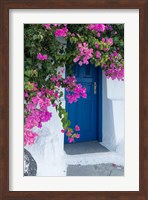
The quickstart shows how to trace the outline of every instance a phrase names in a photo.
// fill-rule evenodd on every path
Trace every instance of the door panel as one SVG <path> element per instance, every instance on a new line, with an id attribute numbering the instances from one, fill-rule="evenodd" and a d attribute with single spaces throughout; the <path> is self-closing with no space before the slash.
<path id="1" fill-rule="evenodd" d="M 81 130 L 77 133 L 80 133 L 80 138 L 76 140 L 78 141 L 76 142 L 80 142 L 92 140 L 96 140 L 97 138 L 97 125 L 96 127 L 97 119 L 97 104 L 96 106 L 97 100 L 97 91 L 95 94 L 94 87 L 94 83 L 98 84 L 97 83 L 97 68 L 89 64 L 90 65 L 85 65 L 81 66 L 77 65 L 73 67 L 73 72 L 76 77 L 78 83 L 81 83 L 83 87 L 86 87 L 87 94 L 87 98 L 82 98 L 78 99 L 78 102 L 70 104 L 66 101 L 66 109 L 68 113 L 69 118 L 71 121 L 71 127 L 74 129 L 75 125 L 79 125 Z M 65 143 L 67 143 L 67 138 L 65 135 Z"/>

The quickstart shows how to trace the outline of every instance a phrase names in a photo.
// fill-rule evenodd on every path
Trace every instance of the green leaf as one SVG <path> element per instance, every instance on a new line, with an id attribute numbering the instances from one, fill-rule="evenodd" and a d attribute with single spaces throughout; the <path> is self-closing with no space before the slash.
<path id="1" fill-rule="evenodd" d="M 36 36 L 35 34 L 33 37 L 33 40 L 37 40 L 38 38 L 37 34 Z"/>
<path id="2" fill-rule="evenodd" d="M 32 72 L 31 70 L 26 70 L 28 71 L 24 71 L 24 74 L 29 77 L 31 76 Z"/>

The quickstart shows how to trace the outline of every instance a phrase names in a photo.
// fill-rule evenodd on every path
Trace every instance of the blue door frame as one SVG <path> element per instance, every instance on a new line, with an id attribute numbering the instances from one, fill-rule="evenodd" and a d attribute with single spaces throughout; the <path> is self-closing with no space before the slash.
<path id="1" fill-rule="evenodd" d="M 92 134 L 92 138 L 89 140 L 98 140 L 100 143 L 102 140 L 102 71 L 100 67 L 95 68 L 95 67 L 93 66 L 95 69 L 95 74 L 96 72 L 95 76 L 96 78 L 95 80 L 97 84 L 96 101 L 96 115 L 95 124 L 96 134 L 95 139 Z M 73 103 L 73 105 L 68 103 L 66 99 L 66 109 L 68 113 L 68 110 L 72 109 L 74 109 L 70 111 L 72 111 L 72 115 L 75 115 L 74 114 L 75 110 L 77 106 L 77 103 Z M 67 136 L 65 136 L 64 141 L 66 143 L 68 143 Z M 82 139 L 77 139 L 76 142 L 84 142 L 80 140 Z M 74 117 L 74 116 L 71 116 L 70 120 L 71 119 L 75 118 Z M 74 124 L 72 124 L 72 128 L 74 128 Z M 81 124 L 77 124 L 80 125 L 80 129 L 81 128 Z M 81 68 L 81 66 L 77 66 L 80 68 Z M 88 138 L 85 140 L 88 141 Z M 79 117 L 77 116 L 75 116 L 75 117 Z M 80 101 L 82 100 L 77 100 Z M 80 133 L 81 135 L 81 130 Z M 70 112 L 69 115 L 70 116 Z M 66 97 L 66 94 L 65 95 Z M 89 110 L 88 111 L 89 113 Z"/>

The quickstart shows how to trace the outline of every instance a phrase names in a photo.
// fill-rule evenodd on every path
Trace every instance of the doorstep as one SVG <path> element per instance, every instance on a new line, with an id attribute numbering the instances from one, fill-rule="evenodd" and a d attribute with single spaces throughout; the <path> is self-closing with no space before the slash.
<path id="1" fill-rule="evenodd" d="M 66 144 L 64 145 L 64 149 L 66 153 L 66 154 L 71 155 L 84 154 L 102 152 L 109 152 L 109 150 L 103 146 L 97 141 L 89 141 L 87 142 L 82 142 L 78 143 Z"/>

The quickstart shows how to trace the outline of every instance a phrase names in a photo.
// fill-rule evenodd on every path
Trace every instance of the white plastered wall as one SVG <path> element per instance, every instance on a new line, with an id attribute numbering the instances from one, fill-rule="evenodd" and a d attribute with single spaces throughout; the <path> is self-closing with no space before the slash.
<path id="1" fill-rule="evenodd" d="M 103 109 L 102 118 L 102 144 L 110 150 L 113 151 L 124 154 L 124 81 L 122 81 L 107 79 L 104 74 L 102 80 L 103 81 L 102 88 L 102 103 Z"/>

